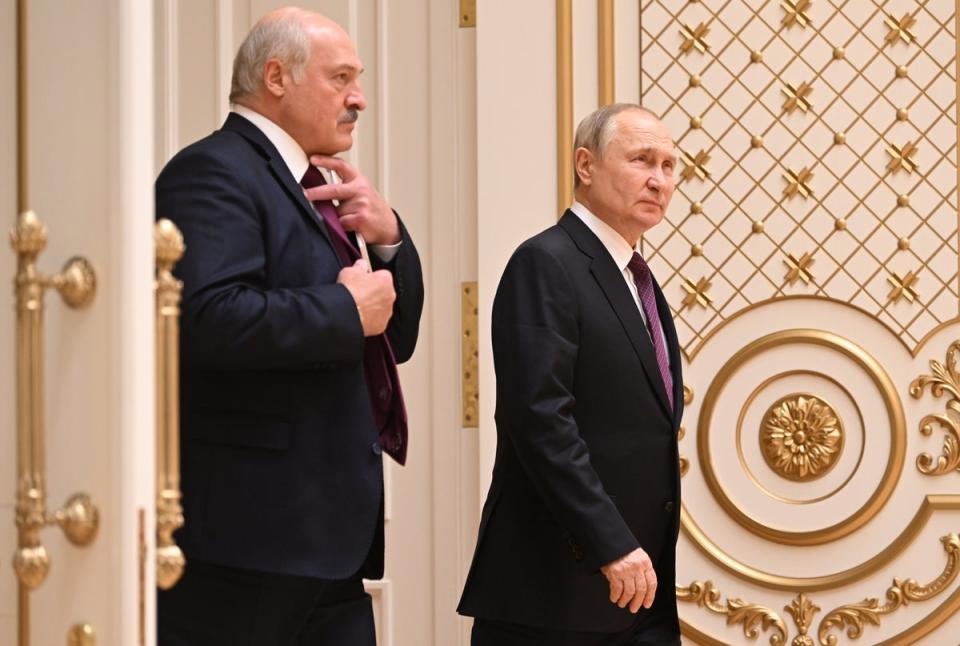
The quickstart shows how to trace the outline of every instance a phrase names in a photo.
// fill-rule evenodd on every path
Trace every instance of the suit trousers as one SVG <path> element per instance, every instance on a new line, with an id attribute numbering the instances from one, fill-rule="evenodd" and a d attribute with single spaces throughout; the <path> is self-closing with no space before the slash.
<path id="1" fill-rule="evenodd" d="M 642 622 L 623 633 L 598 633 L 558 630 L 481 619 L 477 618 L 474 622 L 471 638 L 471 646 L 681 646 L 680 635 L 668 635 L 644 629 Z"/>
<path id="2" fill-rule="evenodd" d="M 371 597 L 364 590 L 360 574 L 345 580 L 330 580 L 256 572 L 189 560 L 182 580 L 170 590 L 158 592 L 158 646 L 345 646 L 376 646 L 376 641 Z"/>

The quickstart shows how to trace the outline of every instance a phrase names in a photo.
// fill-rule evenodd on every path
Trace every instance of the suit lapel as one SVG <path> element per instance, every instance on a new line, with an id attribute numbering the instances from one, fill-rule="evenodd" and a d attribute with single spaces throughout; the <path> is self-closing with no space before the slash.
<path id="1" fill-rule="evenodd" d="M 567 231 L 582 250 L 593 258 L 591 265 L 591 272 L 617 316 L 635 351 L 665 413 L 673 419 L 673 413 L 670 409 L 665 388 L 651 341 L 641 314 L 626 284 L 622 273 L 617 267 L 600 241 L 576 215 L 568 211 L 558 223 Z"/>
<path id="2" fill-rule="evenodd" d="M 242 136 L 258 149 L 265 158 L 269 169 L 274 178 L 281 186 L 298 207 L 302 215 L 312 226 L 318 230 L 333 250 L 330 234 L 313 207 L 304 195 L 302 187 L 292 176 L 289 169 L 276 149 L 262 131 L 246 119 L 235 113 L 230 113 L 221 129 L 235 132 Z"/>

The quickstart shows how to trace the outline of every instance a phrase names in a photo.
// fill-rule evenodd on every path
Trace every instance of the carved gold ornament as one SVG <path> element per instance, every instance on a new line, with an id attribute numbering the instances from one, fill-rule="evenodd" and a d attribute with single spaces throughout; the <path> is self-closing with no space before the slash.
<path id="1" fill-rule="evenodd" d="M 888 300 L 896 303 L 905 297 L 908 302 L 913 303 L 917 297 L 917 293 L 913 286 L 918 282 L 919 277 L 912 271 L 908 271 L 906 275 L 902 278 L 897 273 L 893 272 L 887 277 L 887 281 L 891 284 L 892 288 L 888 296 Z M 906 246 L 909 247 L 909 240 Z"/>
<path id="2" fill-rule="evenodd" d="M 912 602 L 927 601 L 940 594 L 952 584 L 960 571 L 960 536 L 955 532 L 939 538 L 948 557 L 947 562 L 939 576 L 926 585 L 922 585 L 912 578 L 904 580 L 896 576 L 885 594 L 887 602 L 881 605 L 879 598 L 866 598 L 859 602 L 838 606 L 824 615 L 818 626 L 816 642 L 807 634 L 820 607 L 801 592 L 783 609 L 793 618 L 797 628 L 797 635 L 790 641 L 791 646 L 838 646 L 839 638 L 831 632 L 844 630 L 848 639 L 855 640 L 862 636 L 865 623 L 880 627 L 882 615 L 890 614 Z M 782 617 L 767 606 L 748 603 L 738 598 L 728 599 L 725 604 L 721 602 L 722 595 L 715 583 L 708 581 L 693 581 L 689 586 L 675 586 L 677 601 L 693 603 L 714 613 L 726 616 L 727 626 L 742 624 L 744 636 L 755 641 L 762 631 L 772 631 L 768 642 L 773 646 L 785 645 L 790 634 Z M 905 639 L 908 632 L 896 636 L 906 641 L 895 643 L 916 643 Z M 683 622 L 685 634 L 688 624 Z"/>
<path id="3" fill-rule="evenodd" d="M 815 261 L 811 253 L 805 252 L 798 260 L 791 252 L 783 262 L 787 265 L 788 271 L 785 277 L 785 281 L 791 285 L 799 279 L 808 285 L 814 279 L 810 268 Z"/>
<path id="4" fill-rule="evenodd" d="M 812 638 L 806 634 L 812 623 L 813 617 L 821 608 L 807 598 L 805 594 L 801 593 L 783 609 L 792 616 L 798 629 L 798 635 L 791 641 L 791 646 L 815 646 Z"/>
<path id="5" fill-rule="evenodd" d="M 935 360 L 929 362 L 930 368 L 933 374 L 920 376 L 911 383 L 909 391 L 913 398 L 918 399 L 922 396 L 924 389 L 929 386 L 934 397 L 940 398 L 946 391 L 951 397 L 943 414 L 929 414 L 921 419 L 919 429 L 922 434 L 928 436 L 932 434 L 934 425 L 941 427 L 945 433 L 944 443 L 941 455 L 934 458 L 931 454 L 924 452 L 919 455 L 916 461 L 918 470 L 927 475 L 941 475 L 960 469 L 960 402 L 960 376 L 957 371 L 957 354 L 960 350 L 960 341 L 954 341 L 948 348 L 944 365 Z"/>
<path id="6" fill-rule="evenodd" d="M 886 150 L 891 157 L 890 161 L 886 167 L 887 173 L 894 173 L 900 169 L 904 169 L 911 175 L 917 167 L 917 163 L 912 159 L 917 151 L 917 147 L 913 142 L 908 142 L 899 148 L 888 143 Z"/>
<path id="7" fill-rule="evenodd" d="M 883 23 L 888 27 L 889 31 L 885 39 L 886 45 L 891 45 L 899 39 L 909 45 L 913 42 L 916 38 L 911 29 L 916 23 L 916 18 L 910 14 L 904 14 L 899 20 L 888 14 Z"/>
<path id="8" fill-rule="evenodd" d="M 693 158 L 686 152 L 682 152 L 682 158 L 685 166 L 681 174 L 684 180 L 689 180 L 695 175 L 702 180 L 706 180 L 710 176 L 710 172 L 706 168 L 706 163 L 710 161 L 710 156 L 705 150 L 700 150 Z"/>
<path id="9" fill-rule="evenodd" d="M 709 28 L 708 24 L 701 22 L 697 27 L 692 28 L 685 24 L 680 31 L 685 40 L 680 47 L 680 51 L 687 55 L 691 50 L 695 48 L 701 53 L 705 53 L 710 47 L 705 38 L 709 32 Z"/>
<path id="10" fill-rule="evenodd" d="M 839 642 L 835 635 L 830 634 L 831 630 L 841 630 L 846 628 L 846 635 L 851 639 L 858 639 L 862 634 L 865 622 L 879 627 L 882 615 L 889 614 L 913 602 L 927 601 L 945 590 L 957 577 L 960 561 L 960 536 L 954 532 L 940 538 L 947 555 L 947 563 L 939 576 L 927 585 L 921 585 L 914 579 L 903 580 L 894 577 L 892 586 L 887 589 L 886 596 L 887 602 L 881 605 L 878 598 L 867 598 L 857 603 L 841 606 L 827 613 L 819 624 L 818 636 L 821 646 L 836 646 Z"/>
<path id="11" fill-rule="evenodd" d="M 791 169 L 787 169 L 786 173 L 782 173 L 782 177 L 787 181 L 787 185 L 783 191 L 784 197 L 790 198 L 799 193 L 805 200 L 812 195 L 813 191 L 809 184 L 813 177 L 812 168 L 803 167 L 798 173 Z"/>
<path id="12" fill-rule="evenodd" d="M 679 458 L 679 464 L 680 476 L 683 477 L 689 470 L 690 463 L 688 458 L 684 455 L 680 453 Z M 683 399 L 685 406 L 688 405 L 693 401 L 694 395 L 692 388 L 684 384 L 683 389 Z M 680 426 L 678 433 L 678 442 L 683 440 L 686 431 L 684 426 Z"/>
<path id="13" fill-rule="evenodd" d="M 765 461 L 772 470 L 782 477 L 792 480 L 804 482 L 819 478 L 829 471 L 836 463 L 844 445 L 844 431 L 838 415 L 830 405 L 816 396 L 804 394 L 791 394 L 776 401 L 768 410 L 764 416 L 760 434 L 760 444 Z"/>
<path id="14" fill-rule="evenodd" d="M 796 89 L 793 85 L 788 83 L 781 91 L 787 98 L 783 105 L 783 110 L 789 114 L 794 112 L 798 108 L 806 114 L 812 106 L 811 102 L 806 98 L 812 93 L 812 83 L 804 81 Z"/>
<path id="15" fill-rule="evenodd" d="M 676 596 L 678 601 L 695 603 L 698 607 L 705 608 L 717 614 L 726 616 L 727 626 L 742 624 L 744 637 L 754 640 L 758 638 L 761 631 L 773 631 L 769 638 L 770 646 L 782 646 L 787 642 L 787 627 L 782 618 L 772 609 L 755 604 L 748 603 L 738 598 L 728 599 L 725 604 L 721 602 L 721 592 L 713 582 L 709 581 L 694 581 L 688 586 L 676 586 Z"/>
<path id="16" fill-rule="evenodd" d="M 708 292 L 713 284 L 705 277 L 701 277 L 695 285 L 688 279 L 683 280 L 682 287 L 686 293 L 682 302 L 683 308 L 692 308 L 696 303 L 704 308 L 708 308 L 713 301 Z"/>
<path id="17" fill-rule="evenodd" d="M 810 9 L 811 0 L 783 0 L 780 5 L 784 9 L 785 13 L 781 23 L 783 26 L 788 27 L 799 23 L 802 27 L 807 27 L 810 23 L 810 19 L 806 12 Z"/>

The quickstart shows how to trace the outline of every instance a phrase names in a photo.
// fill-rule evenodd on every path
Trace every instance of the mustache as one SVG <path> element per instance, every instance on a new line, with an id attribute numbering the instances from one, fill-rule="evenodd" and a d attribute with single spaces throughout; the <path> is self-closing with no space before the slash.
<path id="1" fill-rule="evenodd" d="M 355 109 L 348 109 L 344 114 L 340 116 L 337 120 L 338 124 L 344 124 L 353 123 L 357 121 L 359 117 L 359 112 Z"/>

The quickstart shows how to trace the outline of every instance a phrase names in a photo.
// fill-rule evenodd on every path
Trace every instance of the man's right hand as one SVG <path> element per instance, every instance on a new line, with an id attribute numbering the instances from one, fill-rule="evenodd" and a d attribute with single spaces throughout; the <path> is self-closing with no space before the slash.
<path id="1" fill-rule="evenodd" d="M 369 271 L 365 261 L 361 258 L 352 266 L 343 268 L 337 277 L 337 283 L 343 284 L 350 293 L 357 305 L 365 336 L 376 336 L 384 332 L 391 317 L 396 296 L 392 274 L 386 270 Z"/>
<path id="2" fill-rule="evenodd" d="M 637 613 L 641 605 L 645 608 L 650 608 L 653 603 L 657 587 L 657 578 L 650 558 L 642 548 L 638 548 L 626 555 L 601 567 L 601 571 L 607 578 L 610 589 L 610 601 L 623 608 L 628 605 L 631 613 Z"/>

